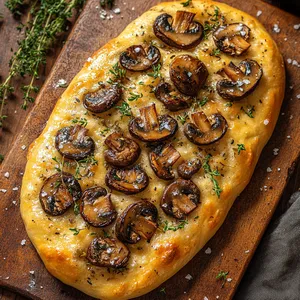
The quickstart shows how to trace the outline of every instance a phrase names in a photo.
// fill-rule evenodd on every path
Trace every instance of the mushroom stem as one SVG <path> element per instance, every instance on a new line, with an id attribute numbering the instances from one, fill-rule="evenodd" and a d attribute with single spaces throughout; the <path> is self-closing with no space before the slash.
<path id="1" fill-rule="evenodd" d="M 190 12 L 184 11 L 177 11 L 172 25 L 173 29 L 178 33 L 184 33 L 189 29 L 191 24 L 193 21 L 195 14 Z"/>
<path id="2" fill-rule="evenodd" d="M 147 131 L 151 131 L 156 129 L 159 125 L 159 123 L 156 108 L 154 103 L 151 104 L 151 105 L 144 107 L 140 109 L 140 113 L 141 119 L 144 125 L 144 130 Z"/>
<path id="3" fill-rule="evenodd" d="M 136 219 L 135 223 L 133 224 L 132 229 L 135 233 L 139 235 L 145 239 L 149 242 L 155 231 L 156 231 L 157 227 L 156 223 L 151 221 L 146 218 L 142 216 L 138 216 Z"/>
<path id="4" fill-rule="evenodd" d="M 192 114 L 191 117 L 196 126 L 203 132 L 206 132 L 210 130 L 211 129 L 211 125 L 208 118 L 207 117 L 202 110 L 201 112 L 197 112 Z"/>

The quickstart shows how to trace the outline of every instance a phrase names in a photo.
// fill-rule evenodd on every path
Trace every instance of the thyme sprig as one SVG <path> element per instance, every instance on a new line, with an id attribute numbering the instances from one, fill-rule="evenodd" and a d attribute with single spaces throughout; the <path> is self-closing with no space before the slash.
<path id="1" fill-rule="evenodd" d="M 205 158 L 202 166 L 205 172 L 208 176 L 211 181 L 212 181 L 213 185 L 213 189 L 219 199 L 221 194 L 222 190 L 220 187 L 218 182 L 215 178 L 215 176 L 220 176 L 220 174 L 218 170 L 212 170 L 210 164 L 209 166 L 209 161 L 211 157 L 212 156 L 208 154 Z"/>
<path id="2" fill-rule="evenodd" d="M 57 39 L 59 33 L 66 31 L 68 19 L 72 17 L 74 11 L 81 8 L 85 0 L 45 0 L 41 1 L 35 0 L 31 5 L 27 19 L 27 23 L 23 26 L 18 26 L 19 31 L 23 27 L 24 39 L 18 42 L 18 49 L 13 55 L 10 61 L 10 69 L 8 74 L 4 81 L 0 84 L 0 99 L 1 103 L 0 110 L 0 127 L 3 127 L 3 122 L 7 117 L 3 115 L 3 111 L 5 102 L 8 98 L 9 94 L 13 92 L 14 88 L 11 84 L 11 80 L 17 76 L 29 78 L 29 83 L 21 87 L 23 94 L 23 103 L 21 107 L 26 110 L 29 103 L 34 102 L 34 96 L 40 89 L 35 83 L 39 76 L 40 65 L 46 64 L 46 59 L 47 53 Z M 20 14 L 20 10 L 26 2 L 22 0 L 8 0 L 5 5 L 15 14 Z"/>

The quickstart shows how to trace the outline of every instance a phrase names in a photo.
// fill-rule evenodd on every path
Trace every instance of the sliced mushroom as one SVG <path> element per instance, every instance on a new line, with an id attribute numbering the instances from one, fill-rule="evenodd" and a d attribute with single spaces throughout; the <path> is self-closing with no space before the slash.
<path id="1" fill-rule="evenodd" d="M 235 100 L 239 100 L 245 97 L 251 93 L 255 89 L 259 82 L 263 74 L 263 71 L 259 64 L 255 61 L 246 59 L 248 60 L 241 61 L 237 67 L 233 62 L 231 62 L 221 70 L 217 72 L 225 78 L 217 82 L 216 88 L 220 96 L 225 99 Z"/>
<path id="2" fill-rule="evenodd" d="M 172 81 L 178 90 L 183 94 L 191 96 L 195 96 L 204 84 L 208 76 L 208 72 L 206 66 L 200 60 L 189 55 L 180 55 L 175 58 L 172 62 L 170 66 L 170 77 Z"/>
<path id="3" fill-rule="evenodd" d="M 198 22 L 194 21 L 195 14 L 190 12 L 184 11 L 177 11 L 174 20 L 171 15 L 165 13 L 158 16 L 155 21 L 153 27 L 154 32 L 156 36 L 169 46 L 181 49 L 189 49 L 197 46 L 200 42 L 202 38 L 203 34 L 203 26 Z"/>
<path id="4" fill-rule="evenodd" d="M 166 145 L 161 145 L 157 146 L 154 150 L 149 153 L 149 158 L 150 164 L 153 170 L 157 176 L 158 177 L 162 179 L 169 180 L 174 179 L 175 176 L 172 170 L 172 167 L 175 163 L 181 156 L 179 152 L 170 144 Z"/>
<path id="5" fill-rule="evenodd" d="M 186 123 L 184 127 L 184 133 L 187 138 L 193 143 L 197 145 L 208 145 L 213 143 L 217 141 L 223 137 L 226 132 L 228 127 L 226 119 L 222 115 L 218 113 L 211 115 L 209 120 L 205 114 L 202 110 L 201 112 L 192 113 L 191 117 L 194 123 Z"/>
<path id="6" fill-rule="evenodd" d="M 113 107 L 121 98 L 122 96 L 122 91 L 120 87 L 116 84 L 110 85 L 102 83 L 100 86 L 100 89 L 95 92 L 91 93 L 85 95 L 83 102 L 84 107 L 89 111 L 90 111 L 94 113 L 101 113 L 106 111 Z"/>
<path id="7" fill-rule="evenodd" d="M 179 165 L 177 170 L 179 176 L 185 179 L 191 179 L 191 177 L 199 171 L 201 167 L 201 163 L 200 159 L 196 158 L 193 158 L 193 159 L 185 161 Z"/>
<path id="8" fill-rule="evenodd" d="M 161 56 L 158 48 L 152 45 L 144 47 L 145 46 L 139 45 L 134 45 L 126 49 L 126 51 L 121 54 L 120 59 L 120 64 L 125 68 L 131 71 L 143 71 L 147 70 L 159 62 Z"/>
<path id="9" fill-rule="evenodd" d="M 186 96 L 182 94 L 175 91 L 169 83 L 162 82 L 160 83 L 159 83 L 155 90 L 155 95 L 157 99 L 163 103 L 168 110 L 172 111 L 176 111 L 188 108 L 191 104 L 193 100 L 192 97 Z"/>
<path id="10" fill-rule="evenodd" d="M 72 204 L 80 199 L 82 193 L 80 185 L 73 175 L 66 173 L 57 173 L 46 179 L 40 191 L 39 198 L 42 207 L 46 213 L 55 216 L 63 214 Z"/>
<path id="11" fill-rule="evenodd" d="M 105 238 L 99 237 L 94 239 L 93 239 L 90 245 L 87 250 L 87 258 L 90 263 L 96 266 L 103 267 L 107 267 L 118 268 L 125 267 L 130 257 L 130 253 L 126 245 L 116 239 L 110 238 Z"/>
<path id="12" fill-rule="evenodd" d="M 144 107 L 140 109 L 140 117 L 137 117 L 131 120 L 129 124 L 129 130 L 132 135 L 136 138 L 146 142 L 157 142 L 165 140 L 173 136 L 176 132 L 178 128 L 177 121 L 169 115 L 162 115 L 158 116 L 154 102 L 150 106 Z"/>
<path id="13" fill-rule="evenodd" d="M 140 192 L 144 190 L 149 184 L 149 180 L 148 176 L 144 170 L 138 165 L 130 168 L 124 169 L 111 168 L 108 172 L 106 176 L 106 183 L 110 188 L 126 194 L 135 194 Z"/>
<path id="14" fill-rule="evenodd" d="M 157 228 L 157 222 L 158 212 L 156 207 L 151 203 L 147 201 L 140 201 L 132 204 L 127 207 L 117 219 L 115 229 L 117 238 L 124 242 L 128 243 L 133 244 L 137 243 L 142 237 L 149 243 Z"/>
<path id="15" fill-rule="evenodd" d="M 82 196 L 80 207 L 80 211 L 81 215 L 86 222 L 95 227 L 104 227 L 110 224 L 116 219 L 117 213 L 111 201 L 111 195 L 107 193 L 106 189 L 98 186 L 85 190 Z"/>
<path id="16" fill-rule="evenodd" d="M 230 55 L 240 55 L 246 51 L 250 46 L 248 42 L 250 35 L 250 28 L 244 24 L 240 23 L 234 23 L 218 27 L 213 34 L 213 38 L 216 45 L 221 51 L 229 54 Z"/>
<path id="17" fill-rule="evenodd" d="M 163 194 L 161 201 L 161 207 L 166 214 L 172 216 L 177 219 L 183 219 L 195 209 L 198 205 L 200 201 L 200 192 L 198 188 L 191 180 L 177 179 L 172 183 L 168 186 L 166 188 Z"/>
<path id="18" fill-rule="evenodd" d="M 110 164 L 117 167 L 123 167 L 128 166 L 134 163 L 138 158 L 141 152 L 139 145 L 133 140 L 129 138 L 124 137 L 119 133 L 115 132 L 106 137 L 105 144 L 111 149 L 105 150 L 104 155 L 105 160 Z"/>
<path id="19" fill-rule="evenodd" d="M 85 128 L 79 125 L 64 127 L 57 132 L 55 139 L 55 144 L 56 148 L 61 155 L 69 159 L 81 160 L 93 153 L 95 148 L 95 144 L 92 138 L 87 135 L 88 129 Z"/>

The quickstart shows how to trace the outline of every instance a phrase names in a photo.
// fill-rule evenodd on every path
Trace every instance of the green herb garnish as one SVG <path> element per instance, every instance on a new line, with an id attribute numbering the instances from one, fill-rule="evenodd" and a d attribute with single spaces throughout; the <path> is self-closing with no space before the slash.
<path id="1" fill-rule="evenodd" d="M 208 97 L 204 96 L 202 99 L 202 101 L 198 102 L 199 106 L 202 107 L 208 102 Z"/>
<path id="2" fill-rule="evenodd" d="M 238 155 L 239 155 L 241 151 L 246 150 L 245 146 L 243 145 L 245 144 L 237 144 L 238 148 Z"/>
<path id="3" fill-rule="evenodd" d="M 161 72 L 160 74 L 161 68 L 161 64 L 159 63 L 160 64 L 154 65 L 152 67 L 153 71 L 152 73 L 148 73 L 147 75 L 154 78 L 155 79 L 159 77 L 161 77 Z"/>
<path id="4" fill-rule="evenodd" d="M 226 282 L 227 275 L 230 273 L 228 272 L 221 271 L 217 274 L 216 279 L 218 280 L 222 280 L 222 286 L 223 288 Z"/>
<path id="5" fill-rule="evenodd" d="M 241 110 L 249 116 L 247 117 L 254 118 L 253 113 L 255 111 L 255 107 L 252 105 L 248 105 L 246 109 L 243 107 L 241 107 Z"/>
<path id="6" fill-rule="evenodd" d="M 177 118 L 177 120 L 180 121 L 181 124 L 184 125 L 188 117 L 188 114 L 186 112 L 182 115 L 178 115 Z"/>
<path id="7" fill-rule="evenodd" d="M 79 234 L 81 230 L 82 230 L 84 229 L 70 228 L 68 229 L 73 232 L 73 235 L 78 235 Z"/>
<path id="8" fill-rule="evenodd" d="M 122 106 L 116 106 L 116 107 L 119 111 L 122 116 L 130 116 L 132 115 L 130 107 L 128 103 L 123 101 L 121 105 Z"/>
<path id="9" fill-rule="evenodd" d="M 80 120 L 77 116 L 76 118 L 72 120 L 73 125 L 74 124 L 78 124 L 84 127 L 86 127 L 88 124 L 88 122 L 86 118 L 80 118 Z"/>
<path id="10" fill-rule="evenodd" d="M 142 93 L 140 94 L 135 93 L 131 92 L 130 93 L 131 97 L 128 98 L 128 101 L 135 101 L 143 97 L 143 94 Z"/>
<path id="11" fill-rule="evenodd" d="M 184 6 L 182 7 L 186 7 L 189 6 L 192 1 L 193 0 L 188 0 L 185 2 L 180 3 Z"/>
<path id="12" fill-rule="evenodd" d="M 164 222 L 163 232 L 170 231 L 176 231 L 180 229 L 183 229 L 188 222 L 187 220 L 180 220 L 178 225 L 170 225 L 168 221 L 166 219 Z"/>
<path id="13" fill-rule="evenodd" d="M 115 63 L 109 71 L 114 77 L 112 79 L 110 78 L 108 82 L 112 84 L 118 81 L 121 81 L 124 77 L 125 79 L 126 74 L 126 70 L 120 67 L 119 62 Z"/>

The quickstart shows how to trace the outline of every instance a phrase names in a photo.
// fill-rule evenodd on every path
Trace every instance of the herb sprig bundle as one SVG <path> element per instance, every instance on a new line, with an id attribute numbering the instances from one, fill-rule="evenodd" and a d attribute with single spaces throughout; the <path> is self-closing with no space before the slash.
<path id="1" fill-rule="evenodd" d="M 22 107 L 25 111 L 30 103 L 34 102 L 33 94 L 37 93 L 39 89 L 34 83 L 39 77 L 39 70 L 41 65 L 46 64 L 46 58 L 47 52 L 56 40 L 59 34 L 66 31 L 68 19 L 72 17 L 74 11 L 81 8 L 86 0 L 35 0 L 31 5 L 26 24 L 18 27 L 19 30 L 23 30 L 24 34 L 24 39 L 18 42 L 19 48 L 13 55 L 10 61 L 10 70 L 5 80 L 0 85 L 0 98 L 1 102 L 0 111 L 0 127 L 3 127 L 3 121 L 8 117 L 2 114 L 5 102 L 8 98 L 9 94 L 13 92 L 14 88 L 11 84 L 12 78 L 19 76 L 23 77 L 28 76 L 30 79 L 28 85 L 22 86 L 23 96 L 23 102 Z M 23 0 L 8 0 L 5 5 L 15 14 L 21 14 L 20 10 L 25 4 Z"/>

